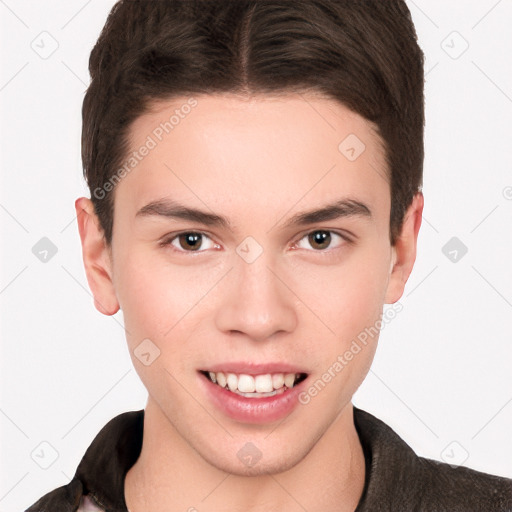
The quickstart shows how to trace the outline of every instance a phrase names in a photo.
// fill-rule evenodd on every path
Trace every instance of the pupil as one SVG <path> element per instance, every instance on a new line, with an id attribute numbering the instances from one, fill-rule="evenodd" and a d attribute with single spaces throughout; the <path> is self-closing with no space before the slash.
<path id="1" fill-rule="evenodd" d="M 312 245 L 317 244 L 321 245 L 321 249 L 328 247 L 330 242 L 331 236 L 330 232 L 324 231 L 317 231 L 309 235 L 309 239 L 312 244 Z"/>

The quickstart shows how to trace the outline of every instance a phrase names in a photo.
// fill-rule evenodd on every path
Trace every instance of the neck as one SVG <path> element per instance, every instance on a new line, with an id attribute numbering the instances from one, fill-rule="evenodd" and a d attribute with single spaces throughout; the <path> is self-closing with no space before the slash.
<path id="1" fill-rule="evenodd" d="M 279 473 L 256 476 L 241 476 L 227 473 L 205 461 L 178 433 L 155 402 L 150 398 L 145 410 L 142 451 L 138 459 L 126 475 L 124 487 L 125 498 L 129 512 L 142 512 L 148 510 L 156 512 L 172 511 L 203 512 L 211 511 L 220 512 L 271 512 L 280 510 L 312 512 L 330 510 L 345 512 L 354 512 L 363 491 L 365 476 L 365 463 L 363 451 L 354 425 L 352 404 L 348 403 L 336 420 L 303 459 L 289 470 Z"/>

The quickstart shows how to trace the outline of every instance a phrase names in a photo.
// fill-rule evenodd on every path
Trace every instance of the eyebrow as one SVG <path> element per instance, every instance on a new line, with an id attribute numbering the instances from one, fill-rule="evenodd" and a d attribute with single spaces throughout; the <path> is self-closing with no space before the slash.
<path id="1" fill-rule="evenodd" d="M 136 217 L 150 217 L 154 216 L 195 222 L 213 227 L 222 227 L 228 229 L 232 228 L 230 221 L 226 218 L 216 214 L 185 206 L 171 199 L 167 198 L 153 201 L 140 208 L 136 213 Z M 348 198 L 344 198 L 319 208 L 299 213 L 288 219 L 282 228 L 297 227 L 340 218 L 353 217 L 372 218 L 372 212 L 368 205 L 360 201 Z"/>

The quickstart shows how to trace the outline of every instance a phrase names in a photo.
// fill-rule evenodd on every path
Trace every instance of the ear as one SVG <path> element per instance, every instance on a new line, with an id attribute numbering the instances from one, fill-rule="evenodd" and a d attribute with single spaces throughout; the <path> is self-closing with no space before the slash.
<path id="1" fill-rule="evenodd" d="M 385 304 L 391 304 L 397 302 L 402 295 L 407 281 L 412 270 L 416 257 L 417 239 L 422 220 L 422 214 L 424 203 L 424 198 L 422 193 L 418 192 L 415 196 L 405 215 L 401 231 L 396 243 L 392 248 L 392 261 L 387 289 L 385 299 Z"/>
<path id="2" fill-rule="evenodd" d="M 82 197 L 75 200 L 75 208 L 77 216 L 78 227 L 82 246 L 82 255 L 88 283 L 94 298 L 94 305 L 99 312 L 109 316 L 115 314 L 120 308 L 112 281 L 112 267 L 111 252 L 104 239 L 103 230 L 95 213 L 93 204 L 90 199 Z"/>

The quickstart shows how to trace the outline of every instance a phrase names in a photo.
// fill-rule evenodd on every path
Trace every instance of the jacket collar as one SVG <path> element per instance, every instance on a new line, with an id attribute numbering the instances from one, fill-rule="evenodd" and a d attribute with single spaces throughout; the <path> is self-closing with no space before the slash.
<path id="1" fill-rule="evenodd" d="M 124 481 L 127 472 L 135 463 L 142 449 L 144 414 L 144 410 L 125 412 L 111 419 L 99 432 L 85 453 L 74 475 L 82 482 L 84 494 L 91 494 L 97 503 L 106 510 L 127 511 L 124 494 Z"/>
<path id="2" fill-rule="evenodd" d="M 414 451 L 385 423 L 371 414 L 354 406 L 354 422 L 364 452 L 366 469 L 364 489 L 359 504 L 354 512 L 364 512 L 378 510 L 382 510 L 383 503 L 387 504 L 393 502 L 393 495 L 397 489 L 407 490 L 408 494 L 414 494 L 422 480 L 419 474 L 418 457 Z"/>

